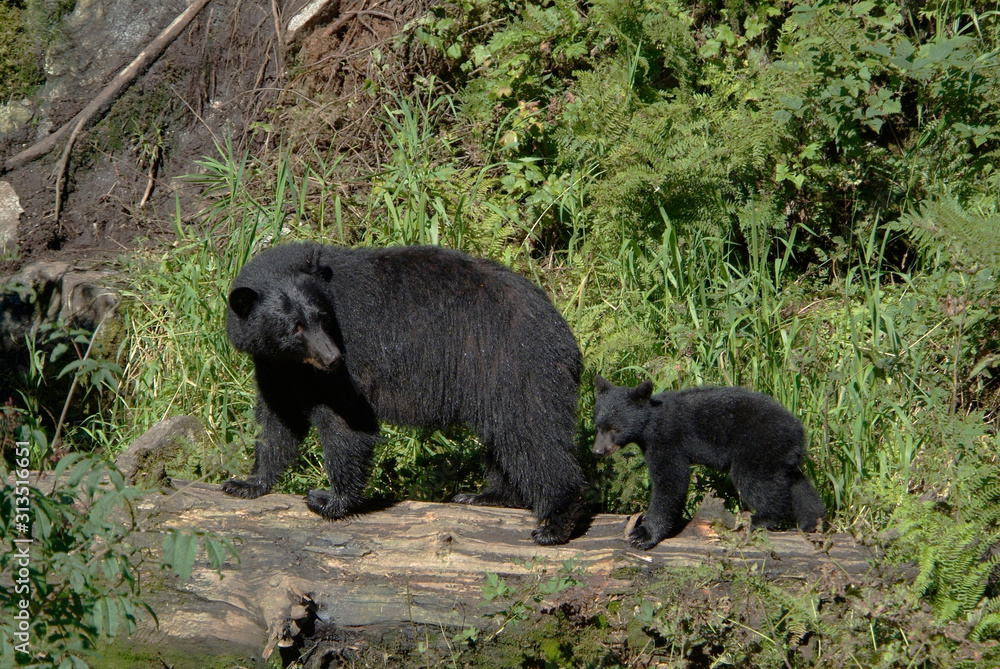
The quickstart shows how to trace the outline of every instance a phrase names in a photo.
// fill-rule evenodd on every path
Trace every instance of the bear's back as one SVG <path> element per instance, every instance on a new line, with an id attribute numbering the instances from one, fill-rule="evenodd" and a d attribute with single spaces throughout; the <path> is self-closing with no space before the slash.
<path id="1" fill-rule="evenodd" d="M 790 412 L 771 396 L 741 387 L 702 386 L 664 394 L 664 408 L 686 436 L 686 447 L 695 461 L 719 469 L 727 469 L 734 459 L 758 459 L 762 462 L 776 462 L 797 463 L 803 455 L 804 432 L 800 422 Z"/>

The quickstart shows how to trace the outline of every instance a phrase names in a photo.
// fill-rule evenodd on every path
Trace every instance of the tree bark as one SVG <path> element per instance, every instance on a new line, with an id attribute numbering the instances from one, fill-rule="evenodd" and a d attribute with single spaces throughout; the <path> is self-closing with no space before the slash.
<path id="1" fill-rule="evenodd" d="M 798 532 L 763 532 L 729 531 L 717 519 L 729 517 L 716 499 L 704 507 L 681 533 L 645 553 L 631 548 L 624 539 L 628 516 L 599 514 L 567 545 L 537 547 L 529 536 L 536 523 L 528 510 L 407 501 L 332 523 L 308 511 L 301 497 L 271 493 L 253 501 L 226 496 L 218 485 L 174 481 L 172 490 L 148 495 L 141 503 L 141 526 L 205 531 L 238 538 L 239 562 L 229 559 L 218 576 L 201 552 L 189 582 L 168 579 L 166 588 L 147 596 L 157 614 L 160 626 L 144 622 L 134 640 L 138 643 L 211 649 L 254 649 L 263 656 L 298 643 L 320 626 L 376 637 L 424 626 L 437 630 L 496 625 L 483 615 L 503 608 L 502 602 L 487 602 L 481 594 L 487 571 L 497 573 L 515 587 L 534 577 L 524 560 L 543 560 L 550 578 L 565 559 L 585 567 L 581 585 L 555 597 L 545 605 L 558 606 L 560 596 L 593 603 L 630 590 L 659 567 L 695 567 L 713 560 L 741 561 L 772 579 L 814 580 L 823 570 L 855 575 L 867 571 L 872 552 L 844 534 L 806 536 Z"/>

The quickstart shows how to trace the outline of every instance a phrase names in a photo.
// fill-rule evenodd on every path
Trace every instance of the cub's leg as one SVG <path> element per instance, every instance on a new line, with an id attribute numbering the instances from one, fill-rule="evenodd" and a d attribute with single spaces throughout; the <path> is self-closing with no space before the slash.
<path id="1" fill-rule="evenodd" d="M 648 550 L 665 538 L 672 535 L 680 524 L 687 495 L 690 478 L 690 464 L 686 458 L 663 454 L 652 448 L 647 448 L 645 455 L 651 482 L 651 496 L 648 509 L 641 522 L 635 526 L 629 535 L 629 540 L 632 545 L 643 550 Z"/>
<path id="2" fill-rule="evenodd" d="M 372 455 L 379 438 L 378 426 L 373 416 L 359 423 L 352 425 L 327 405 L 318 405 L 312 410 L 311 421 L 317 428 L 324 453 L 324 466 L 331 484 L 330 490 L 312 489 L 306 496 L 307 506 L 314 512 L 328 519 L 333 520 L 349 515 L 360 507 L 364 499 L 363 492 L 371 473 Z"/>
<path id="3" fill-rule="evenodd" d="M 795 466 L 790 473 L 792 506 L 799 528 L 806 532 L 813 532 L 821 525 L 825 515 L 825 506 L 815 490 L 799 466 Z"/>
<path id="4" fill-rule="evenodd" d="M 231 479 L 222 485 L 222 490 L 228 494 L 249 499 L 256 498 L 267 493 L 294 460 L 300 443 L 308 432 L 309 424 L 305 414 L 282 407 L 277 411 L 259 392 L 255 414 L 257 419 L 262 428 L 262 432 L 255 445 L 255 463 L 251 474 L 246 480 Z"/>
<path id="5" fill-rule="evenodd" d="M 792 514 L 791 482 L 785 468 L 777 471 L 770 470 L 766 463 L 742 463 L 732 465 L 731 477 L 740 497 L 741 503 L 753 512 L 752 526 L 756 528 L 774 529 Z"/>

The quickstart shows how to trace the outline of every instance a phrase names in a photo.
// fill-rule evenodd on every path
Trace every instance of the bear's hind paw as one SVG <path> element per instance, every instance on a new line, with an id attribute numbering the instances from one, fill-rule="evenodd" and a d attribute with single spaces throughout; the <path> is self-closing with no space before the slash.
<path id="1" fill-rule="evenodd" d="M 269 492 L 270 486 L 266 486 L 262 484 L 247 480 L 231 479 L 222 484 L 221 488 L 223 492 L 230 495 L 247 499 L 255 499 Z"/>
<path id="2" fill-rule="evenodd" d="M 335 520 L 340 519 L 352 514 L 355 510 L 358 504 L 334 495 L 325 490 L 313 489 L 306 496 L 305 500 L 309 509 L 315 513 L 329 520 Z"/>
<path id="3" fill-rule="evenodd" d="M 548 523 L 532 531 L 532 537 L 536 544 L 543 546 L 553 545 L 566 543 L 569 539 L 572 530 L 572 526 L 566 527 L 561 527 L 552 523 Z"/>
<path id="4" fill-rule="evenodd" d="M 629 543 L 634 547 L 643 550 L 649 550 L 658 544 L 662 538 L 656 538 L 645 525 L 638 525 L 632 529 L 628 536 Z"/>

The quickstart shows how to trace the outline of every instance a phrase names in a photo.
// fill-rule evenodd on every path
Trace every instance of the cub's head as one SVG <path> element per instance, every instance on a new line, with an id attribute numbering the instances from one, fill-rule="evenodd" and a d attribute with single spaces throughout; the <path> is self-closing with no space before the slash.
<path id="1" fill-rule="evenodd" d="M 595 381 L 596 392 L 595 421 L 596 436 L 593 451 L 596 455 L 607 455 L 630 443 L 639 441 L 649 418 L 650 399 L 653 387 L 649 379 L 634 388 L 613 385 L 598 374 Z"/>
<path id="2" fill-rule="evenodd" d="M 307 363 L 321 370 L 335 370 L 343 354 L 329 333 L 337 333 L 336 323 L 331 306 L 322 289 L 323 279 L 305 274 L 285 275 L 275 274 L 270 282 L 257 282 L 253 285 L 237 285 L 228 297 L 227 333 L 235 348 L 259 358 L 295 363 Z"/>

